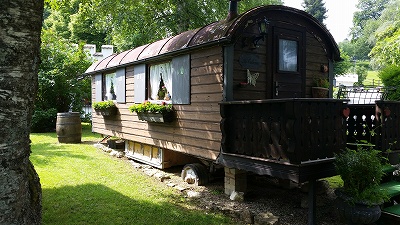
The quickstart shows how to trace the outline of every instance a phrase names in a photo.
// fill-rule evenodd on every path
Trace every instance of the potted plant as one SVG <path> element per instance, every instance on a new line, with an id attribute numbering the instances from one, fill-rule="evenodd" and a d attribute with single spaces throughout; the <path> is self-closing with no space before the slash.
<path id="1" fill-rule="evenodd" d="M 172 106 L 172 104 L 169 104 L 163 101 L 159 104 L 157 103 L 153 103 L 149 101 L 148 101 L 143 102 L 143 103 L 130 106 L 129 109 L 132 112 L 136 112 L 140 120 L 151 122 L 172 122 L 174 119 L 174 112 Z"/>
<path id="2" fill-rule="evenodd" d="M 112 116 L 117 114 L 117 108 L 115 104 L 112 100 L 107 100 L 109 101 L 94 102 L 93 105 L 92 104 L 94 111 L 95 109 L 97 115 L 108 116 Z"/>
<path id="3" fill-rule="evenodd" d="M 383 175 L 383 166 L 381 160 L 380 152 L 369 147 L 359 145 L 356 150 L 347 149 L 341 153 L 335 155 L 336 159 L 334 164 L 337 172 L 343 180 L 343 187 L 336 190 L 337 200 L 336 208 L 338 209 L 339 215 L 343 217 L 352 223 L 359 224 L 369 224 L 378 220 L 381 214 L 380 205 L 389 198 L 386 192 L 380 189 L 379 185 Z"/>
<path id="4" fill-rule="evenodd" d="M 327 98 L 328 96 L 330 83 L 329 83 L 328 79 L 322 78 L 316 78 L 315 81 L 315 85 L 316 86 L 312 87 L 312 96 L 315 98 Z"/>

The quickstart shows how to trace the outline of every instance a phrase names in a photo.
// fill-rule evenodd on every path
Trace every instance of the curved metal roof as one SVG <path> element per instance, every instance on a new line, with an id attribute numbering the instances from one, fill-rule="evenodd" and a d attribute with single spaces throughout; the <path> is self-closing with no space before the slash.
<path id="1" fill-rule="evenodd" d="M 118 67 L 133 64 L 137 64 L 147 60 L 192 49 L 192 48 L 201 47 L 218 43 L 228 43 L 233 40 L 237 32 L 236 31 L 243 29 L 246 25 L 249 17 L 262 13 L 267 13 L 271 12 L 282 13 L 295 14 L 306 19 L 324 35 L 325 41 L 332 52 L 332 56 L 328 56 L 336 60 L 340 60 L 340 55 L 338 47 L 332 36 L 328 30 L 312 16 L 303 11 L 289 7 L 277 5 L 268 5 L 254 8 L 238 16 L 230 21 L 224 20 L 212 23 L 197 29 L 184 32 L 175 36 L 164 39 L 158 41 L 116 54 L 114 54 L 93 64 L 86 70 L 85 74 L 87 75 L 102 71 L 112 70 Z M 268 18 L 272 20 L 274 18 Z"/>

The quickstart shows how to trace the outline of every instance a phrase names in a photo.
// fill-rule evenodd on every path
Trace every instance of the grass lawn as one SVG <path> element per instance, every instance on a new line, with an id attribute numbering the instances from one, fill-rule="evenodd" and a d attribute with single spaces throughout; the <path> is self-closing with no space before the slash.
<path id="1" fill-rule="evenodd" d="M 195 210 L 191 203 L 176 190 L 160 183 L 154 179 L 134 170 L 132 166 L 128 161 L 114 158 L 94 147 L 92 142 L 100 140 L 100 136 L 91 133 L 89 124 L 83 124 L 82 144 L 58 144 L 56 133 L 31 133 L 32 147 L 31 159 L 40 178 L 43 191 L 42 203 L 43 207 L 43 224 L 75 224 L 94 224 L 98 225 L 105 224 L 198 224 L 234 224 L 230 219 L 220 214 L 214 214 L 199 210 Z"/>
<path id="2" fill-rule="evenodd" d="M 368 72 L 365 82 L 364 80 L 364 85 L 373 85 L 377 86 L 378 85 L 382 85 L 380 78 L 378 76 L 379 71 L 368 71 Z"/>

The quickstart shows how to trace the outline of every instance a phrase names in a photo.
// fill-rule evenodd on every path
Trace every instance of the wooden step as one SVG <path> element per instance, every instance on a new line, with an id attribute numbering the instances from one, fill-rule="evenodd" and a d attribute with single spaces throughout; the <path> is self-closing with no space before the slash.
<path id="1" fill-rule="evenodd" d="M 389 197 L 393 197 L 399 195 L 400 195 L 400 182 L 398 181 L 391 181 L 384 183 L 380 184 L 380 188 L 387 191 Z"/>

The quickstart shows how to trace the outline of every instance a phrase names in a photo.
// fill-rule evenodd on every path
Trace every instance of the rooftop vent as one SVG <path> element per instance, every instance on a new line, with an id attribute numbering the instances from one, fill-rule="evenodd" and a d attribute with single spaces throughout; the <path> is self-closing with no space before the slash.
<path id="1" fill-rule="evenodd" d="M 230 21 L 238 16 L 238 1 L 241 1 L 239 0 L 230 0 L 228 16 L 227 17 L 227 21 Z"/>

